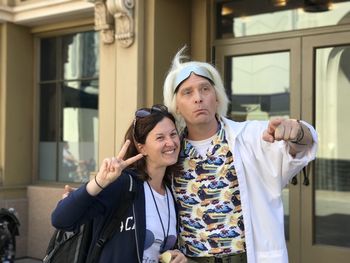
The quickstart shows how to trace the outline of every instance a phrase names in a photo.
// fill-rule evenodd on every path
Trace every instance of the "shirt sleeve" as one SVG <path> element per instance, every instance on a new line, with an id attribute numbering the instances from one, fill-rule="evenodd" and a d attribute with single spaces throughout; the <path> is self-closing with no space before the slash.
<path id="1" fill-rule="evenodd" d="M 318 139 L 316 131 L 312 126 L 305 122 L 303 122 L 309 129 L 313 138 L 313 143 L 303 151 L 294 156 L 289 153 L 290 147 L 288 143 L 284 141 L 276 141 L 272 143 L 264 141 L 262 137 L 264 131 L 267 127 L 268 123 L 267 121 L 252 121 L 247 124 L 245 128 L 241 133 L 240 140 L 242 158 L 246 164 L 251 166 L 250 170 L 254 170 L 254 174 L 258 176 L 274 191 L 279 191 L 298 173 L 311 161 L 315 159 L 316 155 Z"/>
<path id="2" fill-rule="evenodd" d="M 111 184 L 98 195 L 96 196 L 91 196 L 86 189 L 86 184 L 83 185 L 76 190 L 72 192 L 65 198 L 59 201 L 51 216 L 52 225 L 56 228 L 71 231 L 77 229 L 79 226 L 100 215 L 104 215 L 117 207 L 123 193 L 123 189 L 128 189 L 126 186 L 125 173 L 120 178 Z"/>

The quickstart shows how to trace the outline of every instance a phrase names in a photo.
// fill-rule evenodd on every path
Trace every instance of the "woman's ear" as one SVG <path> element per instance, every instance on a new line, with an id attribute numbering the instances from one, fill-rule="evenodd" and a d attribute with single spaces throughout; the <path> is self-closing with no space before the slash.
<path id="1" fill-rule="evenodd" d="M 147 156 L 147 154 L 144 148 L 145 148 L 143 144 L 137 143 L 137 146 L 138 150 L 142 155 Z"/>

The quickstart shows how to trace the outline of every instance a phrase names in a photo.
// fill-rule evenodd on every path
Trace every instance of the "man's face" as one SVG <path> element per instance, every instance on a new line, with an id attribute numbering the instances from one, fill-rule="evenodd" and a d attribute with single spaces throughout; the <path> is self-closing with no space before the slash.
<path id="1" fill-rule="evenodd" d="M 190 77 L 183 82 L 179 87 L 176 96 L 177 113 L 178 113 L 185 119 L 187 127 L 199 125 L 208 124 L 216 125 L 216 121 L 215 117 L 216 111 L 218 104 L 214 87 L 212 85 L 207 79 L 192 73 Z"/>

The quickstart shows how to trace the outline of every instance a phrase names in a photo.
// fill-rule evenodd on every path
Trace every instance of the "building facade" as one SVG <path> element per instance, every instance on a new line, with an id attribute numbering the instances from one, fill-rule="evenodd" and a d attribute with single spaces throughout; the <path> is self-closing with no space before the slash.
<path id="1" fill-rule="evenodd" d="M 65 183 L 78 186 L 95 173 L 101 160 L 117 153 L 136 108 L 162 102 L 162 85 L 174 54 L 185 44 L 192 59 L 210 62 L 217 66 L 221 73 L 231 102 L 228 116 L 239 121 L 249 119 L 268 119 L 275 116 L 283 116 L 306 120 L 315 125 L 320 137 L 319 149 L 316 161 L 295 178 L 283 192 L 285 211 L 285 230 L 291 262 L 346 262 L 350 255 L 350 145 L 348 133 L 350 126 L 347 103 L 350 97 L 350 1 L 308 0 L 252 0 L 246 1 L 226 0 L 0 0 L 0 207 L 15 207 L 21 223 L 20 235 L 17 239 L 17 257 L 43 258 L 52 230 L 49 216 L 62 194 Z"/>

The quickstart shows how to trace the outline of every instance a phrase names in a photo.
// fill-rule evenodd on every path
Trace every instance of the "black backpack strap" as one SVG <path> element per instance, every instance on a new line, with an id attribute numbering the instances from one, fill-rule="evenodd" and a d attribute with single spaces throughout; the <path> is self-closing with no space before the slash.
<path id="1" fill-rule="evenodd" d="M 123 199 L 120 207 L 116 210 L 112 216 L 104 226 L 101 232 L 101 234 L 95 245 L 90 249 L 92 249 L 88 257 L 87 263 L 94 263 L 98 262 L 100 255 L 105 244 L 108 240 L 112 237 L 119 226 L 121 221 L 126 214 L 126 213 L 133 202 L 136 191 L 136 186 L 133 177 L 129 174 L 128 174 L 130 182 L 128 191 Z"/>
<path id="2" fill-rule="evenodd" d="M 18 228 L 20 225 L 20 223 L 17 217 L 13 208 L 5 209 L 7 208 L 1 208 L 0 211 L 0 223 L 4 221 L 6 221 L 9 223 L 8 227 L 12 235 L 16 235 L 17 236 L 19 235 L 19 231 Z"/>

